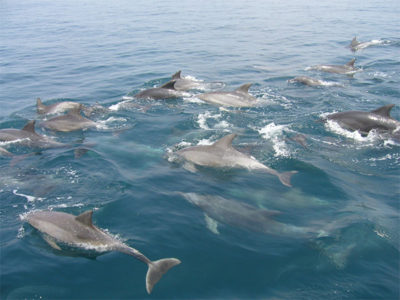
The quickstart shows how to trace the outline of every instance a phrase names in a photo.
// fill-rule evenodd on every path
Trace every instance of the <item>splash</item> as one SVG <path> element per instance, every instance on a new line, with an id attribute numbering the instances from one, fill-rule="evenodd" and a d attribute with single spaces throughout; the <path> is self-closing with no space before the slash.
<path id="1" fill-rule="evenodd" d="M 284 138 L 284 132 L 287 131 L 287 125 L 277 125 L 273 122 L 266 125 L 266 126 L 262 128 L 257 130 L 259 133 L 263 138 L 272 142 L 274 151 L 275 151 L 275 157 L 290 157 L 290 151 L 288 148 Z"/>

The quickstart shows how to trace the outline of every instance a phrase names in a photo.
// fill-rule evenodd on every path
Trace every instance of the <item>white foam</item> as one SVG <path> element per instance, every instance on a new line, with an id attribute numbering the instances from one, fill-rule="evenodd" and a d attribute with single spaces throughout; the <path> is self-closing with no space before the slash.
<path id="1" fill-rule="evenodd" d="M 273 148 L 275 152 L 275 156 L 278 157 L 289 157 L 291 153 L 290 152 L 284 138 L 284 131 L 288 131 L 288 125 L 277 125 L 273 122 L 268 124 L 262 128 L 257 130 L 263 138 L 272 142 Z"/>
<path id="2" fill-rule="evenodd" d="M 97 129 L 106 130 L 110 129 L 109 124 L 116 123 L 114 122 L 123 123 L 127 121 L 127 119 L 123 118 L 109 117 L 109 118 L 105 120 L 101 120 L 96 122 L 97 125 L 96 126 Z"/>
<path id="3" fill-rule="evenodd" d="M 207 123 L 207 120 L 210 119 L 218 120 L 223 115 L 219 114 L 213 114 L 209 111 L 204 112 L 206 113 L 201 113 L 198 115 L 197 122 L 200 128 L 205 130 L 209 130 L 210 129 Z"/>
<path id="4" fill-rule="evenodd" d="M 211 138 L 209 139 L 203 139 L 199 141 L 197 145 L 211 145 L 215 142 L 211 140 Z"/>
<path id="5" fill-rule="evenodd" d="M 183 97 L 184 102 L 193 103 L 201 104 L 205 103 L 205 102 L 194 95 L 195 96 Z"/>
<path id="6" fill-rule="evenodd" d="M 18 139 L 10 141 L 4 141 L 0 142 L 0 146 L 6 146 L 11 144 L 15 144 L 24 143 L 26 141 L 30 141 L 30 139 L 28 138 L 21 138 L 23 139 Z"/>
<path id="7" fill-rule="evenodd" d="M 116 104 L 110 106 L 109 109 L 109 110 L 113 111 L 117 111 L 124 107 L 126 103 L 130 102 L 135 98 L 124 96 L 122 99 L 124 100 Z M 128 98 L 130 99 L 127 99 Z"/>
<path id="8" fill-rule="evenodd" d="M 28 202 L 32 203 L 36 201 L 36 200 L 41 201 L 45 200 L 43 199 L 45 198 L 36 197 L 20 193 L 16 193 L 19 191 L 15 189 L 14 191 L 13 189 L 13 194 L 18 196 L 26 198 Z"/>

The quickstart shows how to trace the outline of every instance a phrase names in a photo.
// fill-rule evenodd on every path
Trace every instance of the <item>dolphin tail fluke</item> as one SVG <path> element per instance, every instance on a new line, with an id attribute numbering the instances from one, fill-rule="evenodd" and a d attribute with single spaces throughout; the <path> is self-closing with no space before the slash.
<path id="1" fill-rule="evenodd" d="M 296 171 L 288 171 L 290 172 L 279 173 L 278 175 L 280 182 L 286 186 L 291 187 L 292 187 L 290 180 L 291 180 L 292 175 L 293 175 L 299 172 Z"/>
<path id="2" fill-rule="evenodd" d="M 169 269 L 181 263 L 181 261 L 175 258 L 165 258 L 167 259 L 156 260 L 158 261 L 153 261 L 148 263 L 148 271 L 146 277 L 146 289 L 149 294 L 150 294 L 154 286 Z"/>

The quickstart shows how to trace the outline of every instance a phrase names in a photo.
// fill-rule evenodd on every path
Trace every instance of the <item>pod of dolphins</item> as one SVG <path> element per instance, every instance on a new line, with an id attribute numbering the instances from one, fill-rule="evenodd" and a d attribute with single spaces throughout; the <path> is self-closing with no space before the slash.
<path id="1" fill-rule="evenodd" d="M 93 211 L 87 211 L 77 216 L 62 212 L 50 211 L 35 211 L 28 214 L 25 220 L 42 233 L 45 241 L 53 248 L 61 251 L 66 247 L 74 247 L 84 250 L 94 250 L 98 252 L 118 251 L 130 255 L 147 264 L 146 287 L 148 294 L 152 291 L 154 286 L 169 269 L 181 263 L 177 258 L 169 258 L 152 261 L 139 251 L 123 243 L 93 224 L 92 219 Z M 218 222 L 262 233 L 296 236 L 317 236 L 322 233 L 303 227 L 298 227 L 278 222 L 272 218 L 280 212 L 261 209 L 237 201 L 215 196 L 176 192 L 177 195 L 203 210 L 208 228 L 214 233 L 218 233 Z M 254 158 L 234 148 L 232 143 L 237 135 L 233 133 L 225 136 L 210 145 L 199 145 L 189 147 L 176 151 L 177 156 L 184 161 L 184 168 L 193 172 L 199 167 L 218 168 L 242 168 L 250 170 L 257 170 L 277 176 L 283 185 L 291 187 L 290 178 L 298 171 L 279 172 L 265 165 Z M 347 111 L 330 114 L 324 117 L 324 121 L 335 121 L 343 128 L 366 135 L 373 129 L 386 134 L 400 142 L 400 122 L 389 115 L 395 104 L 389 104 L 369 112 L 361 111 Z M 89 117 L 95 110 L 108 111 L 102 106 L 97 104 L 89 108 L 79 103 L 68 101 L 45 105 L 37 98 L 37 113 L 44 116 L 57 115 L 41 122 L 39 126 L 54 131 L 68 132 L 96 127 L 97 123 L 83 116 L 81 112 Z M 21 129 L 0 129 L 0 142 L 16 142 L 26 147 L 43 149 L 69 146 L 35 132 L 35 120 L 31 120 Z M 142 99 L 161 100 L 183 97 L 185 91 L 202 88 L 201 82 L 181 77 L 181 71 L 177 71 L 168 82 L 160 86 L 136 93 L 135 98 Z M 200 94 L 198 98 L 213 105 L 238 108 L 255 106 L 258 100 L 248 93 L 252 83 L 246 83 L 232 91 L 217 91 Z M 359 70 L 354 65 L 356 60 L 354 59 L 343 65 L 318 65 L 308 68 L 321 71 L 348 75 L 352 75 Z M 312 86 L 325 85 L 321 80 L 303 76 L 289 80 Z M 350 44 L 352 52 L 377 44 L 372 42 L 359 43 L 355 37 Z M 11 157 L 14 155 L 4 148 L 0 147 L 0 156 Z M 300 135 L 292 140 L 298 140 L 303 147 L 307 147 L 304 136 Z"/>

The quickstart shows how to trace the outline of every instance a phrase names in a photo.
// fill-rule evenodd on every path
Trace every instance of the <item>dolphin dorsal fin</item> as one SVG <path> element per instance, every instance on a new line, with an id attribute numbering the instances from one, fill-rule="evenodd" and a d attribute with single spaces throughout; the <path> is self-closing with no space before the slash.
<path id="1" fill-rule="evenodd" d="M 352 39 L 351 46 L 356 46 L 360 43 L 357 41 L 357 37 L 355 37 Z"/>
<path id="2" fill-rule="evenodd" d="M 32 120 L 28 122 L 22 129 L 22 130 L 33 133 L 37 133 L 35 131 L 35 120 Z"/>
<path id="3" fill-rule="evenodd" d="M 88 226 L 93 226 L 92 219 L 93 210 L 89 210 L 75 217 L 75 220 L 79 222 Z"/>
<path id="4" fill-rule="evenodd" d="M 354 67 L 354 64 L 356 60 L 354 57 L 353 59 L 349 61 L 346 65 L 349 66 Z"/>
<path id="5" fill-rule="evenodd" d="M 181 79 L 181 70 L 179 70 L 179 71 L 175 73 L 172 77 L 173 81 L 175 79 Z"/>
<path id="6" fill-rule="evenodd" d="M 176 81 L 174 80 L 170 80 L 172 81 L 169 81 L 160 87 L 162 88 L 175 90 L 175 89 L 174 85 Z"/>
<path id="7" fill-rule="evenodd" d="M 234 133 L 232 134 L 230 134 L 223 137 L 217 141 L 211 146 L 214 146 L 220 148 L 227 148 L 232 147 L 232 143 L 233 139 L 238 135 Z"/>
<path id="8" fill-rule="evenodd" d="M 244 84 L 235 90 L 238 92 L 247 93 L 248 93 L 249 88 L 251 87 L 252 83 L 247 83 L 245 84 Z"/>
<path id="9" fill-rule="evenodd" d="M 390 105 L 386 105 L 372 111 L 372 113 L 374 113 L 379 115 L 385 117 L 391 118 L 390 113 L 391 109 L 396 105 L 394 104 L 388 104 Z"/>

